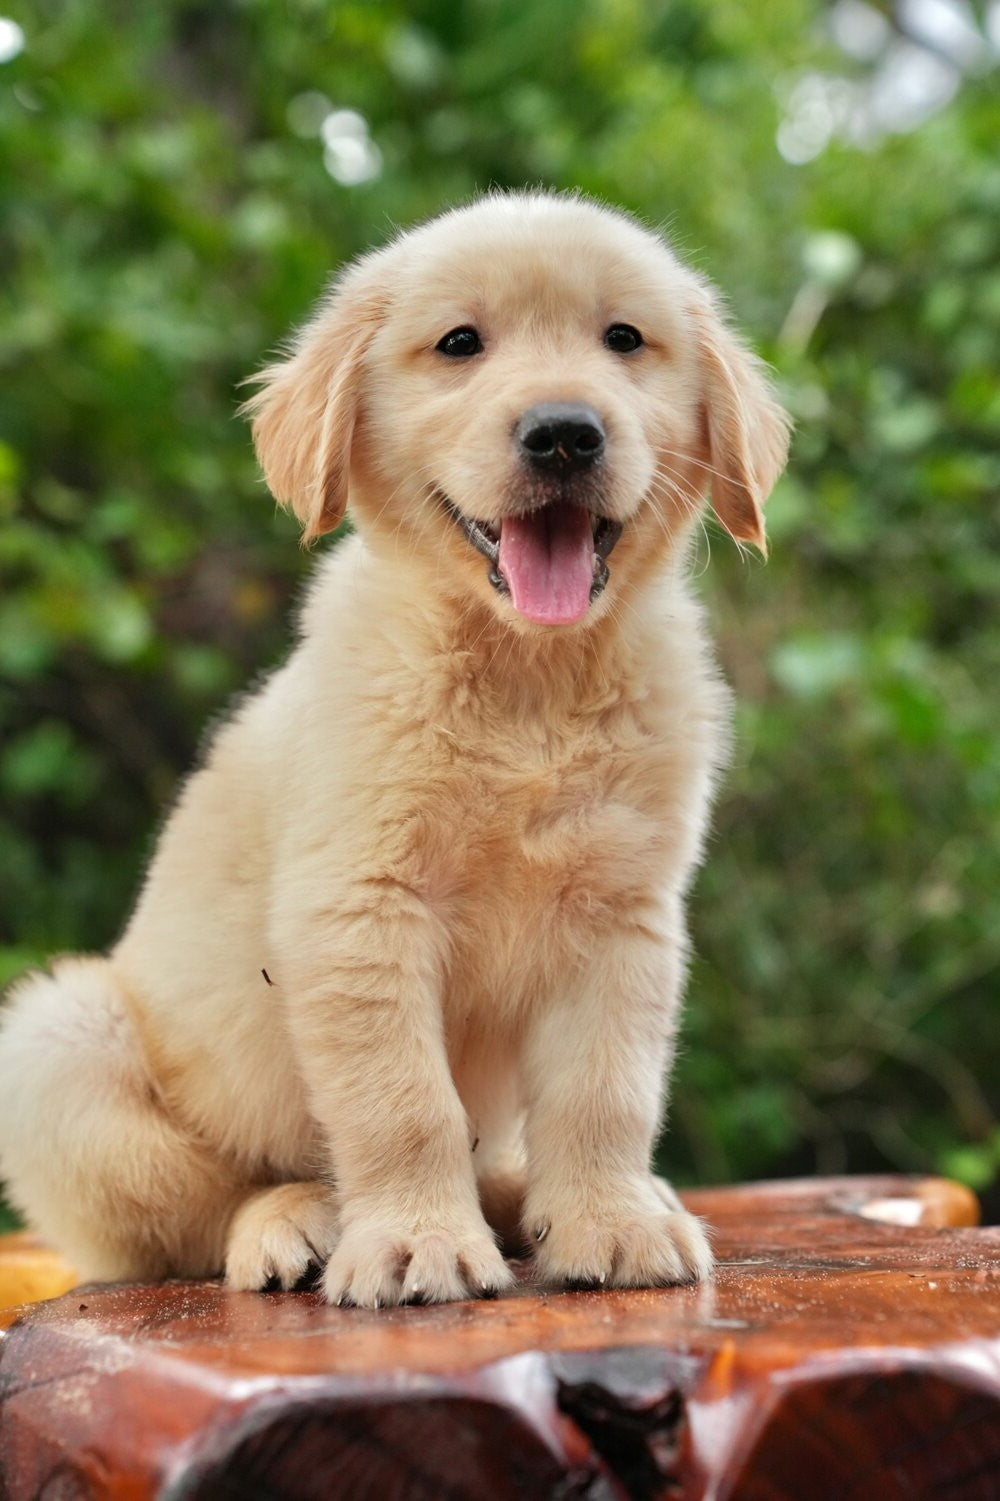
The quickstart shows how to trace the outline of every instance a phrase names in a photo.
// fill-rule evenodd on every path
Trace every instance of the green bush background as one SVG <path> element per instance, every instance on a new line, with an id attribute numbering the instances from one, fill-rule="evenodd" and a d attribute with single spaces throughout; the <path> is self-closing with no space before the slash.
<path id="1" fill-rule="evenodd" d="M 918 128 L 855 147 L 839 140 L 801 166 L 782 160 L 774 137 L 798 78 L 817 71 L 865 87 L 877 63 L 852 62 L 834 46 L 819 0 L 438 0 L 325 4 L 317 0 L 43 0 L 15 16 L 27 44 L 0 72 L 0 982 L 56 950 L 102 948 L 116 935 L 153 836 L 205 725 L 238 687 L 288 648 L 288 609 L 310 565 L 260 483 L 237 407 L 239 383 L 306 311 L 333 266 L 391 231 L 491 184 L 579 186 L 667 226 L 681 251 L 725 287 L 737 319 L 775 366 L 798 429 L 791 467 L 769 506 L 772 562 L 747 561 L 712 528 L 698 562 L 727 673 L 739 694 L 738 749 L 693 907 L 697 952 L 664 1161 L 681 1182 L 840 1169 L 939 1170 L 962 1177 L 997 1203 L 1000 757 L 996 684 L 1000 678 L 1000 393 L 1000 134 L 995 71 L 972 68 L 953 101 Z M 328 107 L 358 110 L 383 158 L 373 180 L 345 187 L 328 173 L 316 127 Z"/>

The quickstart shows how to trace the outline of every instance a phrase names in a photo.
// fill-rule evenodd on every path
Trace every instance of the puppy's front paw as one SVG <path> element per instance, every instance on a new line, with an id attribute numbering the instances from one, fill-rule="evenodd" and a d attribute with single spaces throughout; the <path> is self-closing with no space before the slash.
<path id="1" fill-rule="evenodd" d="M 334 1193 L 328 1185 L 318 1182 L 299 1182 L 280 1185 L 254 1194 L 241 1205 L 232 1218 L 227 1241 L 225 1279 L 228 1286 L 237 1290 L 261 1290 L 274 1281 L 287 1290 L 295 1286 L 313 1266 L 321 1268 L 334 1248 L 338 1235 L 338 1213 Z"/>
<path id="2" fill-rule="evenodd" d="M 551 1217 L 533 1216 L 529 1231 L 537 1246 L 535 1258 L 541 1280 L 579 1285 L 614 1287 L 653 1287 L 706 1280 L 712 1273 L 712 1255 L 703 1223 L 682 1208 L 670 1209 L 659 1194 L 656 1202 L 588 1214 L 574 1213 Z"/>
<path id="3" fill-rule="evenodd" d="M 486 1227 L 426 1228 L 401 1222 L 362 1220 L 346 1229 L 324 1275 L 324 1292 L 329 1302 L 372 1308 L 411 1302 L 432 1303 L 476 1297 L 493 1297 L 509 1288 L 515 1281 Z"/>

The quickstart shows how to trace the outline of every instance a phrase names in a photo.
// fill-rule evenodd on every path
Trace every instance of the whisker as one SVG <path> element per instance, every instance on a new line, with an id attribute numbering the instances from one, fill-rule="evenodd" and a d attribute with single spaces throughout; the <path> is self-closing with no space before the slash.
<path id="1" fill-rule="evenodd" d="M 729 472 L 720 470 L 712 466 L 705 460 L 695 457 L 688 453 L 670 448 L 664 448 L 659 451 L 672 457 L 680 459 L 689 464 L 694 464 L 700 473 L 723 479 L 730 483 L 738 486 L 748 493 L 752 493 L 752 487 Z"/>

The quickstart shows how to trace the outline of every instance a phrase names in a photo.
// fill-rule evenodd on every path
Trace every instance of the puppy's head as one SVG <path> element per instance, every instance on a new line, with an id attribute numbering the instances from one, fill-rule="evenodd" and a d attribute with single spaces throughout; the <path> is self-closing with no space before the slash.
<path id="1" fill-rule="evenodd" d="M 370 545 L 425 569 L 434 587 L 479 597 L 520 628 L 568 626 L 597 619 L 614 597 L 680 545 L 709 490 L 719 520 L 734 538 L 765 548 L 762 506 L 786 458 L 787 425 L 758 364 L 726 327 L 711 289 L 635 221 L 579 198 L 500 194 L 444 215 L 360 260 L 342 275 L 283 361 L 265 370 L 249 405 L 259 457 L 275 497 L 295 510 L 309 540 L 338 525 L 348 502 Z"/>

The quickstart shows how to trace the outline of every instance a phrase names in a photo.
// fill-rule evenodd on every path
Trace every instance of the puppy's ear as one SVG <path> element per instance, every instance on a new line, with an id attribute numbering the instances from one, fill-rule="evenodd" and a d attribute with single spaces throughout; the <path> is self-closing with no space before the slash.
<path id="1" fill-rule="evenodd" d="M 276 500 L 291 508 L 302 524 L 304 544 L 339 526 L 347 505 L 351 445 L 359 408 L 365 354 L 383 315 L 385 299 L 369 267 L 369 259 L 353 267 L 334 285 L 311 320 L 295 336 L 287 358 L 269 366 L 253 379 L 261 388 L 241 408 L 251 418 L 254 443 L 265 478 Z"/>
<path id="2" fill-rule="evenodd" d="M 735 540 L 753 543 L 766 558 L 767 549 L 762 508 L 786 462 L 791 421 L 774 398 L 761 362 L 745 348 L 725 324 L 713 301 L 706 301 L 694 309 L 703 375 L 702 428 L 713 507 L 721 523 Z"/>

